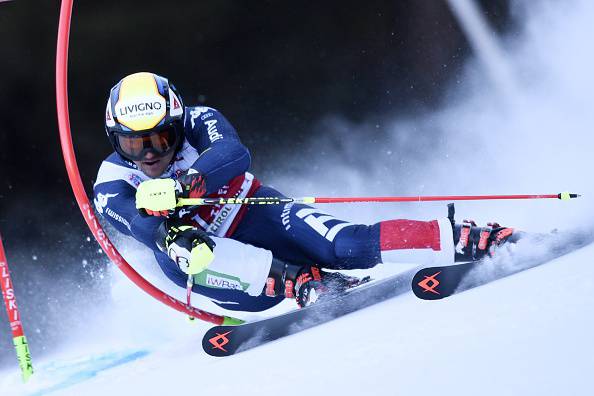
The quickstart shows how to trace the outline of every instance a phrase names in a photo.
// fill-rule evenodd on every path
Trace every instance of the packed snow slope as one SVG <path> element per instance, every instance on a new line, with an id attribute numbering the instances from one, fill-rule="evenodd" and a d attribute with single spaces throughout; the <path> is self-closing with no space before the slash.
<path id="1" fill-rule="evenodd" d="M 480 395 L 583 395 L 589 393 L 591 369 L 594 365 L 594 316 L 594 244 L 540 266 L 440 301 L 430 302 L 418 300 L 410 293 L 303 332 L 229 358 L 214 358 L 202 353 L 200 342 L 204 326 L 190 324 L 139 294 L 129 294 L 127 303 L 148 308 L 144 313 L 154 320 L 130 317 L 126 320 L 140 319 L 147 327 L 138 326 L 132 330 L 138 332 L 136 339 L 122 331 L 123 344 L 102 344 L 100 335 L 42 362 L 37 362 L 37 372 L 27 386 L 20 384 L 17 371 L 1 373 L 0 395 L 79 395 L 134 394 L 151 395 L 197 393 L 208 395 L 238 393 L 249 395 L 278 395 L 327 394 L 358 395 L 363 394 Z M 92 339 L 97 339 L 101 345 L 91 345 Z M 112 319 L 106 316 L 108 326 L 113 326 Z M 131 325 L 120 322 L 124 330 Z"/>

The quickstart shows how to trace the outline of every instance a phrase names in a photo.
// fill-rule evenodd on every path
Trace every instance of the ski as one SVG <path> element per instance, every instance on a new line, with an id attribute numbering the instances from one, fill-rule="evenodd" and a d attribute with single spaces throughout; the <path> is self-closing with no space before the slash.
<path id="1" fill-rule="evenodd" d="M 481 264 L 478 262 L 469 262 L 467 263 L 457 264 L 449 266 L 431 267 L 420 269 L 414 276 L 411 284 L 414 294 L 419 298 L 425 300 L 434 300 L 446 298 L 456 293 L 458 288 L 466 274 Z"/>
<path id="2" fill-rule="evenodd" d="M 204 351 L 211 356 L 222 357 L 229 356 L 264 344 L 269 342 L 313 327 L 410 291 L 410 282 L 417 269 L 412 269 L 384 279 L 367 283 L 349 290 L 338 297 L 316 303 L 310 306 L 273 317 L 257 321 L 234 326 L 219 325 L 209 329 L 203 337 L 202 344 Z"/>
<path id="3" fill-rule="evenodd" d="M 519 241 L 515 251 L 492 258 L 475 262 L 460 263 L 449 266 L 430 267 L 419 270 L 414 276 L 411 283 L 412 290 L 417 297 L 424 300 L 439 300 L 453 295 L 547 263 L 557 258 L 570 253 L 592 242 L 592 234 L 588 232 L 575 232 L 573 233 L 556 233 L 536 235 L 530 235 Z M 536 249 L 536 251 L 526 251 L 531 249 Z"/>

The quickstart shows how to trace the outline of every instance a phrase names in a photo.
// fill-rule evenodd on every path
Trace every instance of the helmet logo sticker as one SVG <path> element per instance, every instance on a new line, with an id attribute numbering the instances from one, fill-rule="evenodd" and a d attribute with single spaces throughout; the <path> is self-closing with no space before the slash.
<path id="1" fill-rule="evenodd" d="M 145 130 L 155 127 L 166 115 L 166 100 L 159 92 L 156 81 L 153 75 L 149 73 L 137 73 L 126 77 L 122 80 L 119 93 L 119 97 L 114 109 L 118 122 L 134 131 Z"/>
<path id="2" fill-rule="evenodd" d="M 183 109 L 182 107 L 179 99 L 174 92 L 170 89 L 169 90 L 169 91 L 170 113 L 170 116 L 174 117 L 183 115 Z"/>
<path id="3" fill-rule="evenodd" d="M 108 127 L 112 127 L 115 126 L 115 122 L 111 113 L 111 99 L 108 101 L 106 109 L 105 122 Z"/>
<path id="4" fill-rule="evenodd" d="M 157 125 L 165 115 L 166 109 L 165 99 L 161 97 L 157 97 L 153 98 L 140 98 L 136 101 L 126 102 L 119 101 L 116 105 L 116 112 L 119 122 L 133 130 L 138 130 L 149 129 Z"/>

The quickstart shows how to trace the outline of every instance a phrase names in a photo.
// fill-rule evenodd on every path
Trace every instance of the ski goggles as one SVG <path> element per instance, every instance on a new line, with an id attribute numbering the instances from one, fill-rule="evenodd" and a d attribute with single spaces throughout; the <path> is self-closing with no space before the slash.
<path id="1" fill-rule="evenodd" d="M 118 153 L 128 159 L 134 161 L 142 161 L 147 153 L 151 152 L 160 158 L 168 154 L 177 147 L 179 134 L 177 133 L 175 125 L 168 125 L 160 129 L 132 135 L 114 132 L 115 148 Z"/>

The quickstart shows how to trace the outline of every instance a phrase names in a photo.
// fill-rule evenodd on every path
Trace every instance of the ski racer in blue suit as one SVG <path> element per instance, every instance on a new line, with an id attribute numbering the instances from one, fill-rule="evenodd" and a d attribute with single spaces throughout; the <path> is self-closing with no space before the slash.
<path id="1" fill-rule="evenodd" d="M 300 307 L 308 305 L 320 296 L 355 285 L 359 279 L 323 269 L 342 270 L 371 268 L 379 263 L 414 262 L 440 265 L 480 259 L 513 235 L 513 229 L 498 226 L 480 227 L 469 223 L 455 224 L 452 217 L 433 221 L 389 220 L 370 225 L 354 224 L 304 204 L 266 205 L 218 205 L 191 207 L 176 207 L 176 202 L 164 198 L 236 197 L 283 197 L 279 191 L 264 185 L 249 171 L 251 160 L 249 150 L 242 144 L 234 127 L 219 111 L 210 107 L 185 107 L 179 94 L 167 79 L 152 73 L 143 72 L 126 76 L 111 89 L 105 115 L 106 132 L 115 151 L 101 163 L 94 189 L 96 210 L 120 232 L 133 237 L 151 249 L 165 275 L 179 287 L 185 287 L 188 277 L 193 284 L 192 290 L 211 299 L 222 308 L 245 311 L 261 311 L 276 305 L 285 298 L 295 298 Z"/>

